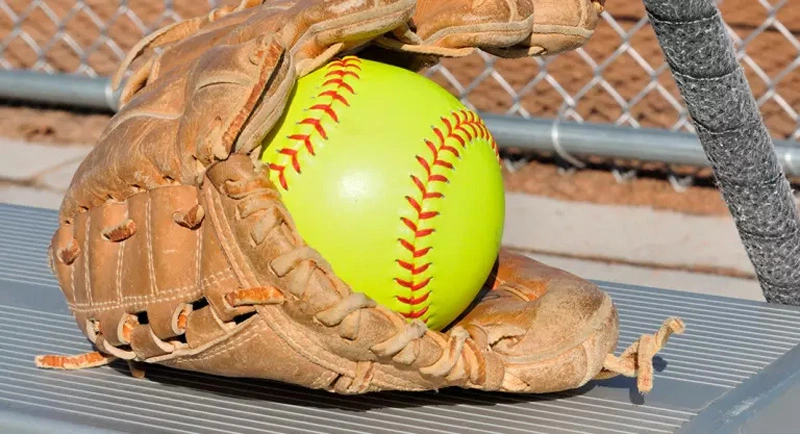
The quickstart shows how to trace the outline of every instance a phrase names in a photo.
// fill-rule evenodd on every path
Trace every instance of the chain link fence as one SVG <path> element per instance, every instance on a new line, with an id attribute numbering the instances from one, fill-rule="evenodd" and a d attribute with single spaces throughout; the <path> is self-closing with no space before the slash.
<path id="1" fill-rule="evenodd" d="M 586 122 L 638 128 L 647 127 L 676 131 L 693 132 L 692 125 L 640 1 L 609 0 L 601 24 L 587 46 L 573 52 L 542 58 L 505 60 L 480 52 L 466 58 L 446 60 L 424 73 L 446 87 L 473 109 L 506 116 L 582 123 Z M 106 77 L 112 74 L 128 49 L 146 34 L 169 23 L 204 14 L 214 7 L 239 1 L 197 0 L 0 0 L 0 69 L 76 74 L 91 77 Z M 787 140 L 795 147 L 800 134 L 800 40 L 800 2 L 756 0 L 722 0 L 719 5 L 767 125 L 775 138 Z M 579 167 L 583 162 L 562 152 L 563 159 Z M 615 173 L 622 180 L 627 175 L 617 169 Z"/>

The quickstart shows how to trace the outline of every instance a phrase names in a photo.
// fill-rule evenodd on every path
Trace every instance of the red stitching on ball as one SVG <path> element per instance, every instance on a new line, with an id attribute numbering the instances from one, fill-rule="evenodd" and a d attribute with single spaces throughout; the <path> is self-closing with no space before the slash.
<path id="1" fill-rule="evenodd" d="M 352 87 L 349 83 L 345 82 L 343 78 L 337 78 L 335 79 L 330 79 L 323 82 L 323 86 L 333 85 L 337 85 L 337 88 L 341 88 L 345 89 L 351 93 L 351 95 L 355 93 L 353 88 Z"/>
<path id="2" fill-rule="evenodd" d="M 417 305 L 422 303 L 426 301 L 432 292 L 430 291 L 420 297 L 416 298 L 412 296 L 407 298 L 398 296 L 398 300 L 406 304 L 412 305 Z"/>
<path id="3" fill-rule="evenodd" d="M 336 122 L 338 123 L 338 116 L 335 111 L 331 108 L 330 104 L 317 104 L 309 108 L 309 110 L 320 110 L 324 111 L 326 115 L 327 115 L 331 118 Z"/>
<path id="4" fill-rule="evenodd" d="M 348 107 L 347 92 L 351 95 L 355 93 L 352 85 L 345 80 L 360 80 L 361 60 L 356 57 L 348 56 L 342 59 L 330 62 L 327 66 L 328 70 L 324 76 L 322 87 L 336 86 L 332 89 L 328 88 L 318 93 L 316 98 L 330 98 L 330 103 L 315 103 L 305 110 L 316 115 L 307 117 L 299 121 L 299 125 L 313 126 L 314 132 L 309 134 L 293 134 L 286 137 L 291 143 L 277 152 L 291 157 L 291 167 L 297 174 L 301 174 L 300 153 L 304 151 L 315 157 L 315 149 L 314 142 L 319 138 L 327 141 L 328 135 L 321 121 L 327 117 L 338 123 L 340 118 L 333 104 L 338 103 Z M 289 188 L 285 173 L 287 166 L 275 163 L 268 164 L 269 169 L 277 173 L 279 183 L 285 191 Z"/>
<path id="5" fill-rule="evenodd" d="M 454 171 L 454 164 L 440 158 L 443 152 L 448 152 L 457 158 L 461 156 L 458 147 L 465 149 L 468 142 L 478 139 L 489 139 L 499 163 L 499 155 L 496 144 L 485 125 L 473 111 L 461 110 L 450 114 L 452 119 L 442 116 L 441 121 L 444 128 L 432 127 L 438 143 L 426 139 L 425 143 L 431 154 L 431 158 L 426 158 L 417 154 L 416 160 L 425 172 L 425 180 L 413 174 L 409 176 L 421 195 L 417 198 L 406 195 L 406 201 L 416 213 L 416 221 L 401 216 L 402 223 L 414 233 L 412 239 L 399 238 L 399 244 L 413 256 L 412 261 L 395 260 L 402 268 L 411 272 L 412 276 L 410 280 L 396 278 L 395 281 L 401 286 L 411 291 L 411 296 L 407 297 L 397 294 L 395 298 L 400 302 L 409 306 L 411 311 L 400 313 L 406 318 L 412 319 L 424 317 L 429 310 L 429 305 L 418 311 L 414 308 L 428 299 L 432 290 L 419 297 L 415 297 L 414 293 L 427 287 L 431 281 L 432 277 L 417 281 L 421 274 L 428 270 L 432 263 L 428 261 L 416 264 L 430 252 L 431 247 L 417 248 L 417 242 L 435 232 L 434 228 L 420 229 L 419 222 L 431 219 L 439 215 L 439 211 L 431 211 L 427 209 L 433 199 L 440 199 L 444 197 L 442 193 L 428 191 L 428 187 L 437 182 L 450 182 L 444 174 L 434 172 L 435 166 Z M 454 139 L 459 146 L 447 145 L 447 139 Z M 422 320 L 427 322 L 427 316 Z"/>
<path id="6" fill-rule="evenodd" d="M 409 319 L 416 319 L 421 317 L 427 313 L 429 309 L 429 306 L 426 306 L 426 307 L 419 311 L 412 311 L 408 313 L 404 313 L 403 316 Z M 427 322 L 427 318 L 423 318 L 423 322 Z"/>
<path id="7" fill-rule="evenodd" d="M 409 288 L 413 292 L 417 291 L 423 288 L 428 285 L 428 284 L 432 278 L 429 277 L 424 280 L 420 282 L 414 282 L 413 280 L 409 280 L 397 279 L 397 283 L 404 287 Z"/>
<path id="8" fill-rule="evenodd" d="M 422 273 L 426 271 L 430 267 L 431 263 L 426 263 L 419 267 L 415 267 L 412 263 L 404 261 L 398 259 L 397 261 L 400 266 L 410 271 L 413 275 L 417 275 Z"/>
<path id="9" fill-rule="evenodd" d="M 341 103 L 344 105 L 349 107 L 349 103 L 346 98 L 335 90 L 331 90 L 327 91 L 324 91 L 319 94 L 320 97 L 329 97 L 336 101 Z"/>
<path id="10" fill-rule="evenodd" d="M 315 151 L 313 145 L 311 141 L 311 136 L 309 135 L 296 134 L 288 136 L 289 139 L 302 141 L 305 148 L 312 156 L 315 155 Z"/>
<path id="11" fill-rule="evenodd" d="M 321 124 L 321 119 L 315 118 L 307 118 L 300 121 L 299 120 L 299 124 L 304 125 L 310 125 L 314 127 L 316 131 L 323 139 L 327 140 L 328 138 L 327 134 L 324 128 Z"/>

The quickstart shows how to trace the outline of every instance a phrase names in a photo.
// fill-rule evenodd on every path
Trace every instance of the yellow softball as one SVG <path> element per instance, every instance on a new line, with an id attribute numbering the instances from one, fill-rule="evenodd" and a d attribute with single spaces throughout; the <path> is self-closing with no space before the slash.
<path id="1" fill-rule="evenodd" d="M 332 62 L 299 80 L 283 117 L 265 140 L 261 157 L 304 239 L 330 262 L 336 274 L 356 290 L 410 319 L 421 318 L 432 330 L 441 330 L 458 317 L 479 293 L 495 262 L 501 243 L 505 208 L 503 183 L 495 142 L 481 119 L 435 82 L 419 74 L 390 65 L 349 56 Z"/>

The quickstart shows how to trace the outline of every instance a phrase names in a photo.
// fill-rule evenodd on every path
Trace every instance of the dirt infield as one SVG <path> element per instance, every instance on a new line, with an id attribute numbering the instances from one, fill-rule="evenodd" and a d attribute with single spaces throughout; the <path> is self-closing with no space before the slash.
<path id="1" fill-rule="evenodd" d="M 614 22 L 602 22 L 595 35 L 581 53 L 573 52 L 546 59 L 497 60 L 490 75 L 486 76 L 487 62 L 479 55 L 442 61 L 454 77 L 435 73 L 432 78 L 456 94 L 463 97 L 450 80 L 469 90 L 466 99 L 479 110 L 495 113 L 523 114 L 551 119 L 559 114 L 570 95 L 575 97 L 573 118 L 585 121 L 677 129 L 684 129 L 680 99 L 652 30 L 647 24 L 627 37 L 623 34 L 637 28 L 645 12 L 640 1 L 608 0 L 607 9 Z M 44 8 L 29 0 L 4 0 L 5 6 L 23 18 L 18 28 L 0 7 L 0 45 L 0 66 L 94 75 L 110 75 L 126 51 L 146 33 L 181 17 L 199 16 L 208 11 L 208 3 L 195 0 L 174 0 L 172 10 L 166 10 L 162 0 L 132 0 L 122 9 L 117 1 L 101 0 L 46 0 Z M 785 27 L 758 28 L 770 15 L 760 3 L 750 0 L 726 0 L 720 4 L 723 16 L 739 38 L 749 38 L 743 63 L 756 98 L 763 99 L 762 111 L 766 124 L 776 138 L 790 138 L 799 124 L 785 108 L 800 111 L 800 73 L 793 65 L 799 51 L 782 32 L 796 38 L 800 31 L 800 2 L 789 2 L 773 16 Z M 507 174 L 508 188 L 567 199 L 614 203 L 640 204 L 695 213 L 725 213 L 725 208 L 715 188 L 696 187 L 685 193 L 677 193 L 664 180 L 644 179 L 618 184 L 609 173 L 601 170 L 585 170 L 567 176 L 559 175 L 553 165 L 532 162 L 521 170 Z M 108 116 L 0 105 L 0 136 L 47 142 L 94 143 L 107 122 Z M 664 92 L 650 85 L 652 70 L 663 70 L 656 77 Z M 620 51 L 626 41 L 634 51 Z M 42 48 L 41 53 L 30 47 L 30 42 Z M 593 80 L 596 71 L 600 80 Z M 235 0 L 223 2 L 236 5 Z"/>

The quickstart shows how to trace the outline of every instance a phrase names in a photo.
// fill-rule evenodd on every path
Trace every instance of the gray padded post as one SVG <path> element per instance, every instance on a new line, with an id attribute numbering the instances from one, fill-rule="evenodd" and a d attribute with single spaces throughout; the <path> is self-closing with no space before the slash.
<path id="1" fill-rule="evenodd" d="M 687 106 L 724 198 L 735 221 L 744 246 L 754 266 L 765 297 L 769 302 L 800 305 L 800 219 L 790 186 L 778 162 L 771 138 L 763 122 L 757 105 L 743 71 L 735 57 L 733 45 L 726 32 L 718 9 L 713 0 L 644 0 L 647 12 L 667 61 Z"/>

